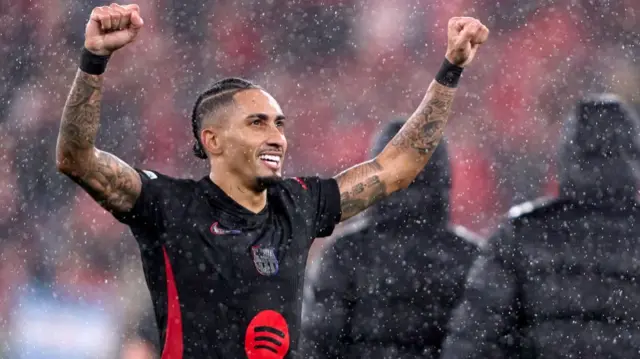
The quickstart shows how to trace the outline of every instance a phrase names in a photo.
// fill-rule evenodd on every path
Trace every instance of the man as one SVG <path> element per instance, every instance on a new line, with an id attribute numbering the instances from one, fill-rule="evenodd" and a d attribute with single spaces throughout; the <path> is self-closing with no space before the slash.
<path id="1" fill-rule="evenodd" d="M 354 216 L 379 199 L 409 185 L 427 162 L 442 135 L 462 68 L 472 60 L 478 48 L 488 37 L 488 31 L 477 19 L 453 18 L 449 24 L 449 43 L 443 68 L 429 88 L 423 101 L 406 125 L 378 157 L 345 171 L 334 178 L 282 178 L 281 170 L 287 144 L 284 134 L 285 118 L 278 103 L 260 87 L 242 79 L 224 79 L 196 99 L 192 121 L 196 143 L 194 148 L 197 155 L 208 160 L 211 166 L 210 174 L 198 181 L 172 178 L 153 171 L 134 169 L 117 158 L 94 147 L 98 125 L 103 76 L 110 55 L 133 40 L 143 25 L 137 5 L 114 5 L 93 9 L 85 34 L 85 45 L 79 70 L 64 110 L 58 141 L 57 167 L 84 188 L 105 208 L 130 227 L 140 245 L 146 278 L 153 300 L 163 342 L 163 358 L 292 358 L 297 348 L 305 258 L 313 239 L 329 235 L 337 222 Z"/>
<path id="2" fill-rule="evenodd" d="M 640 352 L 640 292 L 637 285 L 640 271 L 640 206 L 637 200 L 637 179 L 634 174 L 640 148 L 640 118 L 614 96 L 602 95 L 586 99 L 578 104 L 575 113 L 564 125 L 559 161 L 560 196 L 556 199 L 544 198 L 512 208 L 509 219 L 490 240 L 486 250 L 472 266 L 463 299 L 450 324 L 452 332 L 447 339 L 443 353 L 443 358 L 626 358 L 637 357 Z"/>
<path id="3" fill-rule="evenodd" d="M 395 193 L 372 207 L 366 225 L 356 232 L 341 237 L 324 249 L 320 259 L 309 268 L 308 287 L 303 304 L 303 356 L 308 359 L 353 358 L 401 359 L 406 358 L 438 358 L 446 334 L 445 329 L 450 314 L 462 292 L 467 272 L 476 253 L 476 246 L 480 241 L 478 237 L 459 227 L 449 229 L 449 195 L 451 180 L 446 144 L 443 140 L 436 149 L 429 163 L 406 190 Z M 379 154 L 387 143 L 403 127 L 404 121 L 396 121 L 388 125 L 377 139 L 373 149 L 373 156 Z"/>

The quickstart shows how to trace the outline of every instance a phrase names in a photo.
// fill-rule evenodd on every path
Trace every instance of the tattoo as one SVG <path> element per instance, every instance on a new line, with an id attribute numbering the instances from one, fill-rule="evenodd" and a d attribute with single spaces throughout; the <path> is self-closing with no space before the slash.
<path id="1" fill-rule="evenodd" d="M 383 170 L 382 166 L 375 160 L 359 164 L 335 177 L 341 190 L 341 204 L 342 214 L 341 221 L 349 218 L 361 212 L 377 201 L 385 197 L 389 194 L 385 182 L 381 180 L 379 175 Z"/>
<path id="2" fill-rule="evenodd" d="M 379 156 L 375 159 L 361 164 L 347 170 L 336 177 L 341 193 L 342 221 L 359 213 L 377 201 L 387 196 L 393 192 L 409 185 L 424 167 L 441 139 L 450 111 L 456 89 L 447 87 L 433 81 L 419 107 Z"/>
<path id="3" fill-rule="evenodd" d="M 77 74 L 66 104 L 63 113 L 59 140 L 64 142 L 65 146 L 78 149 L 88 149 L 93 148 L 99 125 L 100 106 L 102 95 L 102 76 L 92 75 L 79 71 Z"/>
<path id="4" fill-rule="evenodd" d="M 78 184 L 97 201 L 100 205 L 109 210 L 120 211 L 126 211 L 132 208 L 141 190 L 141 182 L 138 173 L 131 167 L 117 157 L 109 153 L 101 151 L 97 151 L 96 157 L 95 161 L 90 162 L 90 165 L 85 168 L 83 172 L 75 171 L 71 171 L 67 174 L 72 180 Z"/>
<path id="5" fill-rule="evenodd" d="M 396 136 L 391 140 L 391 145 L 400 150 L 411 149 L 415 151 L 419 156 L 429 158 L 437 146 L 441 138 L 449 115 L 456 89 L 433 83 L 430 87 L 423 101 L 418 109 L 411 117 Z"/>
<path id="6" fill-rule="evenodd" d="M 100 106 L 102 95 L 102 76 L 91 75 L 78 71 L 64 109 L 57 144 L 57 159 L 60 170 L 81 186 L 101 205 L 108 210 L 125 211 L 130 209 L 139 195 L 141 188 L 141 182 L 138 173 L 132 168 L 114 155 L 98 150 L 94 147 L 100 120 Z"/>

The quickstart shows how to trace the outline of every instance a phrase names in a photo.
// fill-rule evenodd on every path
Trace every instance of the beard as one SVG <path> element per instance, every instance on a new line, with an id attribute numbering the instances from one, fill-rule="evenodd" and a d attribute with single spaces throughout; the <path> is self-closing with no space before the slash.
<path id="1" fill-rule="evenodd" d="M 258 192 L 261 192 L 282 182 L 283 178 L 280 176 L 272 175 L 274 176 L 261 176 L 256 178 L 256 186 L 255 190 Z"/>

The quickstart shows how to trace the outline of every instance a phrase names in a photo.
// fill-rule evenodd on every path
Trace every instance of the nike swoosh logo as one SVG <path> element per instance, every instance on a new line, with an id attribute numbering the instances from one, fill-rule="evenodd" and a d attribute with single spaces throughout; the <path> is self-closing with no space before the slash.
<path id="1" fill-rule="evenodd" d="M 225 229 L 220 227 L 219 222 L 215 222 L 211 225 L 210 229 L 211 233 L 215 235 L 239 234 L 243 233 L 242 232 L 238 230 L 230 229 Z"/>

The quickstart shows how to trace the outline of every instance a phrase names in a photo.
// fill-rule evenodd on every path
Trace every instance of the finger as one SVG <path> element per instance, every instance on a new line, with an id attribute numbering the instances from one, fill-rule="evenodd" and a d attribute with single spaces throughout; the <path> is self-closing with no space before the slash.
<path id="1" fill-rule="evenodd" d="M 478 26 L 473 24 L 474 23 L 470 23 L 465 25 L 464 26 L 464 27 L 460 33 L 458 39 L 461 42 L 468 42 L 472 41 L 475 37 L 478 30 Z"/>
<path id="2" fill-rule="evenodd" d="M 134 12 L 140 12 L 140 7 L 136 4 L 130 4 L 128 5 L 124 5 L 123 7 L 128 10 L 130 10 Z"/>
<path id="3" fill-rule="evenodd" d="M 458 17 L 454 17 L 450 19 L 448 23 L 448 28 L 456 33 L 458 33 L 463 29 L 463 25 L 462 18 Z"/>
<path id="4" fill-rule="evenodd" d="M 121 14 L 118 10 L 113 8 L 114 7 L 110 7 L 109 13 L 111 21 L 112 29 L 113 30 L 117 30 L 121 29 L 121 25 L 120 24 L 122 15 Z"/>
<path id="5" fill-rule="evenodd" d="M 101 26 L 100 21 L 101 23 L 101 15 L 103 11 L 102 9 L 98 8 L 94 8 L 91 13 L 90 16 L 90 20 L 93 21 L 98 22 Z"/>
<path id="6" fill-rule="evenodd" d="M 118 13 L 120 17 L 119 18 L 118 26 L 117 29 L 124 29 L 128 27 L 130 23 L 131 11 L 126 9 L 123 7 L 117 4 L 111 4 L 111 10 Z"/>
<path id="7" fill-rule="evenodd" d="M 134 11 L 131 15 L 131 28 L 132 28 L 137 31 L 139 29 L 143 26 L 144 23 L 138 11 Z"/>
<path id="8" fill-rule="evenodd" d="M 101 12 L 100 13 L 100 17 L 99 17 L 101 25 L 101 29 L 104 31 L 108 31 L 111 30 L 111 19 L 109 11 L 109 9 L 110 8 L 102 6 L 104 7 L 100 7 Z"/>
<path id="9" fill-rule="evenodd" d="M 477 44 L 482 44 L 487 41 L 489 34 L 489 30 L 486 26 L 482 25 L 480 25 L 480 27 L 477 34 L 476 33 L 476 38 L 474 39 L 474 43 Z"/>

